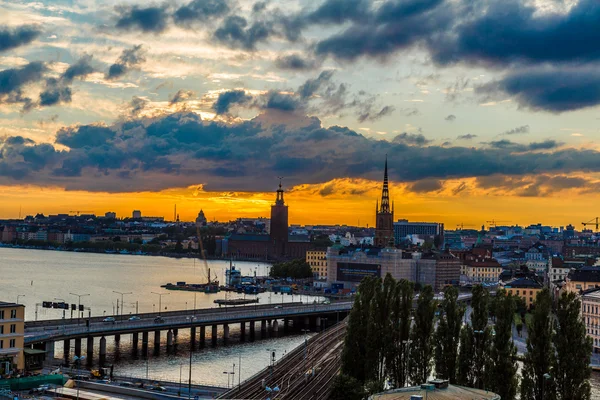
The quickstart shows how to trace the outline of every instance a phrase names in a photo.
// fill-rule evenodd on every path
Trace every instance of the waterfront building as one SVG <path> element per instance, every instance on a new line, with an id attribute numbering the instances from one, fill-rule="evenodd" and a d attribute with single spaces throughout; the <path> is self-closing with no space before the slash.
<path id="1" fill-rule="evenodd" d="M 306 262 L 310 265 L 315 279 L 323 280 L 327 280 L 327 265 L 326 250 L 311 250 L 306 252 Z"/>
<path id="2" fill-rule="evenodd" d="M 593 339 L 593 352 L 596 353 L 600 352 L 600 288 L 594 288 L 582 292 L 581 297 L 581 312 L 584 324 L 585 324 L 587 336 Z"/>
<path id="3" fill-rule="evenodd" d="M 440 243 L 443 243 L 444 227 L 444 223 L 426 222 L 410 222 L 406 219 L 399 219 L 398 221 L 393 223 L 394 233 L 394 240 L 396 245 L 400 244 L 401 241 L 411 236 L 416 236 L 422 239 L 430 238 L 432 239 L 437 236 L 441 237 Z"/>
<path id="4" fill-rule="evenodd" d="M 535 302 L 536 297 L 539 291 L 543 290 L 543 285 L 536 279 L 532 277 L 520 277 L 503 284 L 503 286 L 509 294 L 519 297 L 523 299 L 527 308 L 530 309 Z"/>
<path id="5" fill-rule="evenodd" d="M 25 364 L 23 349 L 24 347 L 24 317 L 25 307 L 20 304 L 0 301 L 0 375 L 6 375 L 16 371 L 23 371 Z"/>
<path id="6" fill-rule="evenodd" d="M 393 218 L 394 212 L 393 205 L 390 207 L 388 180 L 387 155 L 386 156 L 381 200 L 381 204 L 376 204 L 376 221 L 375 242 L 375 246 L 382 248 L 387 246 L 390 242 L 394 240 L 394 235 Z"/>

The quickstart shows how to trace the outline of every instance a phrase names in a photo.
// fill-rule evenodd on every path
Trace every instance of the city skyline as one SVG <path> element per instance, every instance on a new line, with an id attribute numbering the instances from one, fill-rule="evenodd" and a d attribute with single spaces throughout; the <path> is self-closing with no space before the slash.
<path id="1" fill-rule="evenodd" d="M 178 203 L 182 219 L 192 220 L 201 207 L 211 220 L 267 215 L 277 176 L 283 176 L 291 205 L 290 223 L 340 223 L 374 226 L 373 203 L 379 197 L 382 159 L 388 153 L 390 189 L 398 218 L 443 222 L 449 227 L 460 225 L 478 228 L 488 220 L 577 226 L 594 218 L 600 184 L 600 155 L 597 107 L 600 102 L 596 49 L 590 17 L 600 15 L 600 6 L 593 1 L 563 2 L 540 0 L 531 3 L 492 1 L 474 7 L 469 1 L 389 1 L 290 0 L 284 4 L 243 0 L 182 1 L 171 5 L 91 1 L 74 5 L 66 1 L 0 4 L 0 78 L 0 107 L 0 218 L 15 218 L 22 213 L 63 213 L 69 210 L 116 211 L 120 216 L 141 208 L 146 214 L 170 216 L 173 204 Z M 520 46 L 508 46 L 495 38 L 504 37 Z M 561 43 L 550 50 L 547 42 Z"/>

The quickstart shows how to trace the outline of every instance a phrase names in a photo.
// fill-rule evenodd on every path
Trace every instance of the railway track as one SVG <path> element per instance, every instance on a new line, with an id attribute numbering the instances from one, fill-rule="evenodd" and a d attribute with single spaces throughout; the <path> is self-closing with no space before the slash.
<path id="1" fill-rule="evenodd" d="M 262 371 L 246 381 L 241 387 L 230 390 L 219 397 L 223 399 L 291 399 L 295 400 L 314 399 L 322 399 L 327 397 L 329 389 L 329 384 L 339 370 L 340 364 L 340 359 L 346 327 L 346 322 L 342 321 L 324 332 L 315 336 L 308 340 L 306 346 L 301 346 L 291 352 L 278 362 Z M 272 388 L 267 392 L 266 387 Z"/>

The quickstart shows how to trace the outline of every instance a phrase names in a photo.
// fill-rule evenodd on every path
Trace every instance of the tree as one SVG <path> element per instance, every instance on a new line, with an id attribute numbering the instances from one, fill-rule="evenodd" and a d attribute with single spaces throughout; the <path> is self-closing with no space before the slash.
<path id="1" fill-rule="evenodd" d="M 460 333 L 464 312 L 464 308 L 458 304 L 458 290 L 454 287 L 447 287 L 444 293 L 444 298 L 441 305 L 441 314 L 435 336 L 436 344 L 435 358 L 436 374 L 441 378 L 447 378 L 452 384 L 456 381 L 458 346 Z"/>
<path id="2" fill-rule="evenodd" d="M 590 399 L 591 391 L 589 380 L 591 374 L 590 361 L 590 355 L 593 349 L 592 339 L 586 336 L 586 328 L 581 316 L 581 302 L 572 291 L 571 293 L 562 293 L 558 301 L 555 324 L 555 332 L 553 338 L 556 354 L 552 375 L 556 386 L 557 398 L 563 400 L 585 400 Z"/>
<path id="3" fill-rule="evenodd" d="M 551 308 L 552 303 L 550 294 L 548 289 L 544 289 L 537 294 L 533 316 L 531 322 L 528 326 L 527 351 L 524 357 L 522 373 L 521 396 L 521 400 L 550 400 L 555 398 L 555 392 L 552 381 L 551 368 L 555 363 L 555 349 L 552 342 L 553 335 L 552 331 Z"/>
<path id="4" fill-rule="evenodd" d="M 414 324 L 410 336 L 411 344 L 409 362 L 409 377 L 412 384 L 419 385 L 427 382 L 431 374 L 432 368 L 432 361 L 434 345 L 433 343 L 434 325 L 434 320 L 437 307 L 437 303 L 434 299 L 434 293 L 431 286 L 427 285 L 422 290 L 418 299 L 416 311 L 414 315 Z"/>
<path id="5" fill-rule="evenodd" d="M 356 379 L 350 376 L 341 373 L 335 377 L 332 383 L 330 397 L 329 395 L 329 400 L 359 400 L 363 399 L 364 395 L 364 389 L 362 384 Z"/>
<path id="6" fill-rule="evenodd" d="M 411 317 L 413 294 L 413 283 L 406 280 L 400 280 L 396 284 L 391 297 L 390 328 L 390 338 L 385 338 L 388 344 L 385 357 L 387 368 L 390 374 L 390 380 L 398 387 L 406 386 L 408 382 L 408 363 L 410 347 L 412 343 L 410 339 Z"/>
<path id="7" fill-rule="evenodd" d="M 516 306 L 514 297 L 502 289 L 497 292 L 494 301 L 496 319 L 495 326 L 495 335 L 493 336 L 491 346 L 487 369 L 487 388 L 499 395 L 502 400 L 514 400 L 516 395 L 518 386 L 517 369 L 517 350 L 512 340 L 512 325 Z"/>

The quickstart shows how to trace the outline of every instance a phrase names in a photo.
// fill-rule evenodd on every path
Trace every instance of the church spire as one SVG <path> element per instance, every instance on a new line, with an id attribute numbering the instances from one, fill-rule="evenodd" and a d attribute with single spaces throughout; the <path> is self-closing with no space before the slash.
<path id="1" fill-rule="evenodd" d="M 284 192 L 282 188 L 282 181 L 283 177 L 279 177 L 280 183 L 279 181 L 279 186 L 277 192 L 276 203 L 274 204 L 279 205 L 284 205 L 284 199 L 283 194 Z"/>
<path id="2" fill-rule="evenodd" d="M 387 155 L 386 153 L 385 164 L 384 177 L 382 193 L 381 205 L 380 212 L 383 213 L 390 213 L 389 191 L 388 184 L 388 172 L 387 159 Z"/>

